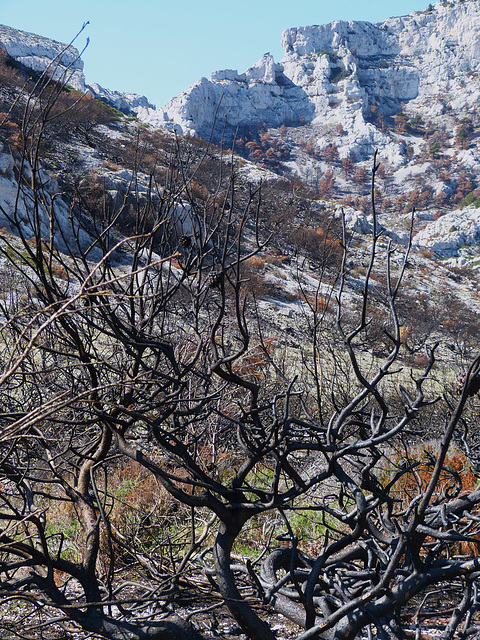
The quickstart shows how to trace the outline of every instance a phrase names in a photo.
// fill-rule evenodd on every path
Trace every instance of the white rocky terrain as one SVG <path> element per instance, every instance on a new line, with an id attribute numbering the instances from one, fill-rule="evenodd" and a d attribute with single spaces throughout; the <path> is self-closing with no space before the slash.
<path id="1" fill-rule="evenodd" d="M 66 81 L 73 87 L 80 91 L 86 91 L 85 78 L 83 72 L 83 62 L 80 58 L 78 50 L 72 46 L 65 44 L 34 34 L 13 29 L 7 26 L 0 25 L 0 48 L 6 51 L 10 56 L 34 71 L 40 73 L 46 72 L 55 79 Z"/>
<path id="2" fill-rule="evenodd" d="M 266 179 L 270 168 L 277 173 L 298 174 L 311 189 L 348 207 L 349 216 L 363 221 L 358 230 L 369 231 L 369 173 L 375 149 L 385 172 L 377 179 L 379 220 L 401 240 L 405 237 L 405 214 L 414 207 L 419 211 L 415 225 L 414 247 L 432 250 L 438 258 L 451 260 L 452 264 L 477 266 L 480 235 L 478 177 L 480 162 L 480 120 L 475 109 L 480 97 L 480 4 L 475 0 L 441 1 L 409 16 L 392 17 L 382 23 L 342 22 L 288 29 L 281 37 L 285 55 L 279 63 L 268 53 L 242 74 L 234 70 L 215 71 L 169 102 L 164 109 L 156 110 L 146 97 L 106 89 L 85 80 L 83 64 L 75 47 L 7 27 L 0 27 L 0 48 L 29 68 L 61 77 L 76 89 L 87 92 L 127 114 L 133 114 L 150 125 L 208 138 L 213 128 L 217 143 L 227 121 L 227 136 L 235 132 L 253 147 L 250 155 L 243 146 L 239 151 L 259 166 L 247 165 L 241 170 L 253 180 Z"/>
<path id="3" fill-rule="evenodd" d="M 0 224 L 3 231 L 15 234 L 19 231 L 29 238 L 35 234 L 32 221 L 34 217 L 32 213 L 36 206 L 39 210 L 39 219 L 42 236 L 47 240 L 54 239 L 55 245 L 61 252 L 68 252 L 68 248 L 74 245 L 77 241 L 83 249 L 87 249 L 91 243 L 91 238 L 80 226 L 78 221 L 72 225 L 72 219 L 70 215 L 70 207 L 60 195 L 57 181 L 43 168 L 38 169 L 38 177 L 42 183 L 40 203 L 34 196 L 32 189 L 26 186 L 19 187 L 18 178 L 15 174 L 13 158 L 0 143 Z M 29 167 L 25 164 L 23 169 L 24 177 L 28 182 L 31 178 L 31 172 Z M 99 253 L 95 252 L 91 259 L 96 259 Z"/>
<path id="4" fill-rule="evenodd" d="M 292 28 L 283 33 L 281 42 L 286 56 L 277 64 L 270 54 L 265 54 L 258 62 L 241 74 L 233 69 L 213 72 L 208 80 L 202 77 L 189 89 L 171 100 L 163 111 L 141 115 L 161 124 L 162 118 L 181 126 L 184 132 L 208 137 L 216 112 L 219 127 L 223 127 L 225 118 L 231 129 L 265 123 L 270 127 L 297 125 L 301 122 L 322 126 L 342 124 L 344 131 L 340 146 L 344 154 L 349 150 L 369 157 L 377 146 L 382 148 L 391 162 L 400 165 L 405 161 L 398 145 L 369 122 L 373 105 L 385 115 L 393 115 L 399 112 L 402 103 L 408 103 L 408 109 L 425 117 L 435 117 L 445 112 L 446 100 L 438 96 L 444 92 L 457 109 L 474 110 L 480 94 L 477 75 L 480 70 L 480 5 L 474 0 L 451 3 L 444 0 L 425 10 L 408 16 L 391 18 L 382 23 L 352 22 L 337 21 L 327 25 Z M 317 140 L 318 145 L 328 144 L 329 140 Z"/>
<path id="5" fill-rule="evenodd" d="M 480 9 L 473 0 L 435 5 L 423 12 L 377 24 L 345 23 L 290 29 L 283 35 L 285 58 L 278 64 L 267 54 L 246 72 L 216 71 L 157 112 L 145 97 L 88 85 L 76 48 L 0 26 L 0 273 L 2 485 L 1 583 L 3 596 L 0 637 L 91 638 L 261 639 L 365 637 L 454 637 L 461 616 L 467 617 L 460 637 L 478 636 L 478 553 L 480 443 L 478 433 L 480 278 L 480 120 L 477 115 Z M 237 132 L 233 150 L 208 142 L 216 108 Z M 243 598 L 263 616 L 253 634 L 232 621 L 246 619 Z M 357 620 L 366 630 L 334 626 L 335 617 Z M 288 604 L 272 616 L 277 599 Z M 184 619 L 197 627 L 180 632 Z"/>
<path id="6" fill-rule="evenodd" d="M 259 129 L 288 148 L 290 157 L 280 165 L 282 170 L 295 173 L 315 189 L 326 171 L 333 170 L 336 187 L 326 194 L 366 210 L 367 189 L 359 189 L 339 170 L 342 159 L 354 158 L 354 170 L 362 166 L 368 173 L 376 149 L 389 178 L 379 185 L 380 197 L 388 195 L 388 204 L 378 207 L 388 225 L 398 223 L 398 214 L 411 208 L 432 210 L 432 216 L 422 214 L 415 240 L 415 246 L 430 247 L 438 256 L 462 263 L 477 264 L 478 218 L 475 210 L 464 211 L 463 206 L 477 200 L 476 187 L 480 164 L 477 105 L 480 99 L 480 4 L 475 0 L 442 1 L 407 16 L 393 17 L 381 23 L 341 22 L 288 29 L 281 35 L 285 56 L 278 64 L 269 53 L 243 73 L 227 70 L 213 72 L 208 79 L 202 78 L 159 111 L 139 110 L 140 117 L 153 124 L 175 128 L 179 132 L 207 137 L 213 132 L 218 141 L 225 124 L 239 137 Z M 450 212 L 448 221 L 429 224 L 446 211 Z M 468 141 L 463 140 L 462 123 L 467 123 Z M 337 161 L 326 158 L 333 146 Z M 461 187 L 462 176 L 468 178 L 466 190 Z M 305 144 L 310 145 L 310 153 L 305 153 Z M 423 190 L 423 198 L 415 197 Z"/>

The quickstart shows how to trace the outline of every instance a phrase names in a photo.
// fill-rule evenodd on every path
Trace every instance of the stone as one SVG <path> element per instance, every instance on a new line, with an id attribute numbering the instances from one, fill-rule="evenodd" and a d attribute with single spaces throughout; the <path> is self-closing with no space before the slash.
<path id="1" fill-rule="evenodd" d="M 203 78 L 169 102 L 157 115 L 151 112 L 139 114 L 149 123 L 170 128 L 177 124 L 183 133 L 209 137 L 213 130 L 214 141 L 219 142 L 227 122 L 227 138 L 238 128 L 252 128 L 263 122 L 269 127 L 306 123 L 315 126 L 341 123 L 346 134 L 340 145 L 356 153 L 361 160 L 369 157 L 378 147 L 391 164 L 400 168 L 405 162 L 405 151 L 368 121 L 373 105 L 387 116 L 397 113 L 405 102 L 410 111 L 423 114 L 426 118 L 442 114 L 446 106 L 437 96 L 444 91 L 450 91 L 450 100 L 458 102 L 458 107 L 474 110 L 480 97 L 480 87 L 464 81 L 480 72 L 480 5 L 474 0 L 459 3 L 436 3 L 433 9 L 388 19 L 381 23 L 339 21 L 328 24 L 287 29 L 281 37 L 285 55 L 278 64 L 269 53 L 242 74 L 233 69 L 213 72 L 209 79 Z"/>
<path id="2" fill-rule="evenodd" d="M 0 25 L 0 48 L 4 49 L 9 55 L 29 68 L 39 73 L 45 72 L 56 80 L 63 82 L 80 91 L 85 91 L 85 78 L 83 72 L 83 62 L 77 49 L 71 45 L 66 45 L 50 39 L 23 31 L 13 29 L 7 26 Z"/>
<path id="3" fill-rule="evenodd" d="M 427 248 L 443 258 L 454 258 L 461 257 L 463 253 L 468 252 L 470 247 L 480 244 L 480 209 L 473 207 L 465 207 L 451 212 L 430 223 L 413 237 L 413 246 L 417 248 Z"/>
<path id="4" fill-rule="evenodd" d="M 134 93 L 125 93 L 106 89 L 96 83 L 86 84 L 86 92 L 91 93 L 94 98 L 104 101 L 127 115 L 136 115 L 144 110 L 155 110 L 155 106 L 149 102 L 145 96 Z"/>

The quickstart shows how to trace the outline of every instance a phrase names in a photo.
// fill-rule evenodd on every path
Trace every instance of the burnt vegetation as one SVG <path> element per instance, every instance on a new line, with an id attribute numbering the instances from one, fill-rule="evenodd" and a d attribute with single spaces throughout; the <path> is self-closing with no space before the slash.
<path id="1" fill-rule="evenodd" d="M 7 72 L 18 102 L 11 109 L 3 92 L 2 142 L 11 156 L 18 197 L 0 212 L 9 225 L 2 235 L 0 419 L 0 590 L 3 638 L 17 638 L 66 637 L 74 633 L 119 640 L 197 639 L 218 633 L 211 612 L 223 615 L 253 640 L 274 640 L 270 615 L 280 613 L 291 621 L 297 639 L 404 638 L 406 625 L 419 624 L 437 590 L 449 585 L 443 639 L 478 634 L 479 516 L 475 435 L 480 366 L 477 341 L 472 336 L 473 316 L 458 308 L 463 320 L 450 329 L 448 315 L 431 316 L 432 305 L 408 295 L 409 246 L 398 248 L 381 236 L 372 197 L 373 229 L 360 266 L 352 260 L 356 239 L 298 183 L 247 185 L 236 157 L 202 141 L 185 141 L 135 127 L 134 145 L 119 137 L 100 138 L 105 108 L 43 77 L 20 91 L 16 70 Z M 262 267 L 308 263 L 317 286 L 313 295 L 297 269 L 303 316 L 292 346 L 262 315 Z M 74 134 L 102 152 L 104 162 L 130 167 L 122 189 L 109 189 L 105 177 L 62 175 L 63 208 L 49 190 L 43 167 L 61 164 L 53 141 L 62 139 L 71 116 Z M 438 323 L 469 364 L 457 388 L 455 375 L 438 367 Z M 371 193 L 380 169 L 374 160 Z"/>

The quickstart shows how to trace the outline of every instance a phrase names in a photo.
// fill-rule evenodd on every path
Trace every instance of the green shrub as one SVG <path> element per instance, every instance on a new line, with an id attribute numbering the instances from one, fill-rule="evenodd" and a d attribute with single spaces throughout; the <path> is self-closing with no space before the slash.
<path id="1" fill-rule="evenodd" d="M 459 203 L 459 208 L 463 208 L 468 206 L 472 206 L 476 208 L 480 208 L 480 195 L 478 190 L 475 190 L 468 193 L 463 200 Z"/>
<path id="2" fill-rule="evenodd" d="M 441 150 L 441 146 L 439 142 L 437 141 L 436 141 L 431 144 L 429 148 L 429 152 L 432 157 L 437 157 Z"/>
<path id="3" fill-rule="evenodd" d="M 351 72 L 346 69 L 342 66 L 343 67 L 337 67 L 333 68 L 331 74 L 330 78 L 330 82 L 335 83 L 340 81 L 350 76 Z"/>

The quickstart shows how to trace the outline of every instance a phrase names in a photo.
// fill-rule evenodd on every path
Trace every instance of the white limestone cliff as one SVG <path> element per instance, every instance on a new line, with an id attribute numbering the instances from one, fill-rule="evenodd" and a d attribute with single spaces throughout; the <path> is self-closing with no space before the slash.
<path id="1" fill-rule="evenodd" d="M 352 22 L 335 22 L 325 25 L 293 28 L 285 31 L 281 39 L 285 54 L 280 63 L 275 63 L 271 55 L 266 54 L 254 65 L 241 74 L 234 70 L 212 72 L 210 79 L 202 78 L 186 91 L 171 100 L 163 110 L 145 112 L 140 116 L 153 124 L 177 128 L 184 133 L 208 137 L 214 127 L 214 137 L 219 137 L 226 120 L 232 132 L 236 127 L 252 127 L 265 122 L 270 128 L 305 122 L 314 125 L 341 124 L 346 134 L 340 145 L 366 158 L 376 148 L 382 148 L 384 154 L 393 165 L 401 166 L 404 161 L 399 146 L 368 121 L 372 105 L 388 116 L 400 111 L 402 103 L 425 116 L 440 115 L 444 108 L 438 94 L 448 91 L 451 101 L 457 99 L 462 107 L 474 109 L 480 97 L 480 83 L 469 80 L 480 72 L 480 3 L 476 0 L 459 0 L 450 3 L 443 0 L 431 8 L 407 16 L 390 18 L 382 23 Z"/>
<path id="2" fill-rule="evenodd" d="M 62 198 L 56 180 L 44 168 L 37 168 L 37 179 L 41 183 L 40 192 L 35 199 L 31 189 L 27 184 L 19 183 L 11 153 L 0 142 L 0 228 L 4 228 L 15 235 L 20 230 L 25 237 L 35 236 L 34 223 L 35 217 L 32 212 L 37 208 L 39 216 L 41 235 L 46 239 L 54 238 L 56 248 L 66 253 L 74 247 L 79 245 L 85 249 L 91 246 L 92 239 L 81 227 L 78 220 L 72 217 L 72 210 L 68 203 Z M 31 176 L 31 169 L 26 162 L 23 166 L 23 173 L 28 182 Z M 91 258 L 96 259 L 100 254 L 94 253 Z"/>
<path id="3" fill-rule="evenodd" d="M 77 49 L 71 45 L 67 45 L 38 35 L 14 29 L 0 24 L 0 48 L 5 50 L 10 56 L 34 71 L 40 73 L 46 72 L 54 79 L 63 82 L 82 92 L 85 90 L 85 78 L 83 72 L 83 63 Z"/>
<path id="4" fill-rule="evenodd" d="M 96 83 L 86 84 L 84 72 L 84 65 L 79 52 L 74 46 L 61 43 L 42 36 L 0 25 L 0 49 L 5 50 L 7 54 L 28 68 L 38 73 L 46 73 L 54 79 L 70 86 L 79 91 L 90 93 L 96 98 L 108 103 L 124 113 L 136 115 L 138 111 L 155 111 L 154 105 L 144 96 L 133 93 L 124 93 L 103 88 Z"/>
<path id="5" fill-rule="evenodd" d="M 145 97 L 108 90 L 95 83 L 86 84 L 81 61 L 75 48 L 42 37 L 0 26 L 0 47 L 17 60 L 39 72 L 47 69 L 57 78 L 69 73 L 67 83 L 153 125 L 208 138 L 214 126 L 214 141 L 218 141 L 224 131 L 225 117 L 230 131 L 252 128 L 264 123 L 269 127 L 294 126 L 283 139 L 291 151 L 291 158 L 282 164 L 308 182 L 308 176 L 326 170 L 321 161 L 298 152 L 300 142 L 313 141 L 318 152 L 335 142 L 341 159 L 351 152 L 368 169 L 374 151 L 378 149 L 380 162 L 388 169 L 391 190 L 396 194 L 427 183 L 434 199 L 440 192 L 452 196 L 456 178 L 442 179 L 430 167 L 432 158 L 421 154 L 422 135 L 403 136 L 391 128 L 382 130 L 371 118 L 372 107 L 389 117 L 401 111 L 408 117 L 420 115 L 425 123 L 432 118 L 434 131 L 440 130 L 448 116 L 452 141 L 441 152 L 461 169 L 478 175 L 480 148 L 477 137 L 464 149 L 455 144 L 455 125 L 465 116 L 476 117 L 480 96 L 480 4 L 477 0 L 442 0 L 433 7 L 407 16 L 391 18 L 382 23 L 344 22 L 288 29 L 281 37 L 285 55 L 278 64 L 269 53 L 243 73 L 230 69 L 215 71 L 208 78 L 201 78 L 189 89 L 170 101 L 164 109 L 156 110 Z M 424 217 L 413 243 L 418 248 L 429 248 L 440 256 L 478 266 L 477 249 L 480 244 L 480 209 L 464 208 L 438 218 Z M 371 231 L 368 217 L 353 209 L 345 208 L 348 224 L 362 234 Z M 6 156 L 0 155 L 0 199 L 14 189 Z M 242 169 L 253 180 L 269 180 L 264 170 L 250 163 Z M 106 186 L 114 192 L 125 177 L 119 174 Z M 402 207 L 390 217 L 401 218 Z M 341 182 L 342 176 L 339 170 L 335 179 Z M 403 232 L 395 228 L 399 238 Z"/>
<path id="6" fill-rule="evenodd" d="M 127 115 L 136 114 L 145 110 L 155 110 L 155 106 L 144 96 L 139 94 L 128 92 L 127 93 L 105 89 L 97 83 L 91 83 L 86 86 L 86 91 L 92 94 L 94 98 L 104 101 Z"/>
<path id="7" fill-rule="evenodd" d="M 428 224 L 413 237 L 413 247 L 423 247 L 435 252 L 439 256 L 445 258 L 455 258 L 462 257 L 468 262 L 468 258 L 472 257 L 471 253 L 477 260 L 478 245 L 480 245 L 480 208 L 468 207 L 453 211 Z"/>

